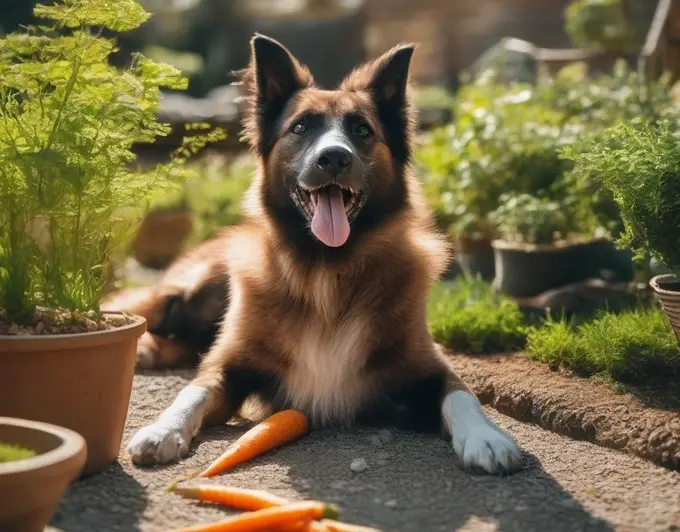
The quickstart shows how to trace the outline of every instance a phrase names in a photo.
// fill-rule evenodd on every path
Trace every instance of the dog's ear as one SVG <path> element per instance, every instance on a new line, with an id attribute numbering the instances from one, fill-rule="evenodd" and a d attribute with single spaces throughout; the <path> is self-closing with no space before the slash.
<path id="1" fill-rule="evenodd" d="M 395 157 L 402 162 L 406 162 L 410 155 L 409 142 L 415 119 L 408 91 L 409 81 L 409 69 L 412 56 L 415 50 L 415 44 L 399 44 L 375 60 L 355 69 L 341 84 L 341 90 L 368 92 L 375 102 L 379 117 L 385 128 L 385 132 Z"/>
<path id="2" fill-rule="evenodd" d="M 273 129 L 286 104 L 297 91 L 314 85 L 313 79 L 307 68 L 301 65 L 293 55 L 281 44 L 275 40 L 257 33 L 251 40 L 251 56 L 249 66 L 241 72 L 241 77 L 249 104 L 246 114 L 245 129 L 251 143 L 261 154 L 265 154 L 271 147 L 273 140 Z"/>

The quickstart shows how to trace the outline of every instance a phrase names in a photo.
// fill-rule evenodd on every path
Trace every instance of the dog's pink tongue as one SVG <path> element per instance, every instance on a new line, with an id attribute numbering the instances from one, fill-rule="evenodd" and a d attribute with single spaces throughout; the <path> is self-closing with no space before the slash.
<path id="1" fill-rule="evenodd" d="M 345 209 L 341 190 L 339 186 L 331 185 L 317 191 L 316 207 L 311 224 L 311 228 L 314 235 L 325 244 L 330 247 L 340 247 L 349 239 L 350 228 Z"/>

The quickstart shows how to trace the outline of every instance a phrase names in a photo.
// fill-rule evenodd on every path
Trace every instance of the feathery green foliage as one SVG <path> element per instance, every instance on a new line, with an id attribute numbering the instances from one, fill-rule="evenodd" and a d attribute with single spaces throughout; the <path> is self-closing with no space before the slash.
<path id="1" fill-rule="evenodd" d="M 97 309 L 105 278 L 105 266 L 113 250 L 129 236 L 151 195 L 172 187 L 181 174 L 186 153 L 181 151 L 171 162 L 145 171 L 134 168 L 133 143 L 150 142 L 169 133 L 169 125 L 157 122 L 160 88 L 185 89 L 186 81 L 175 68 L 136 55 L 132 65 L 122 72 L 109 64 L 108 58 L 116 49 L 115 41 L 102 37 L 102 30 L 131 31 L 150 17 L 135 0 L 61 0 L 53 5 L 35 7 L 35 14 L 46 20 L 45 25 L 0 38 L 0 229 L 0 303 L 14 320 L 26 320 L 36 304 L 82 310 Z"/>
<path id="2" fill-rule="evenodd" d="M 677 123 L 664 120 L 656 124 L 641 122 L 630 124 L 621 124 L 588 141 L 586 145 L 564 150 L 564 156 L 575 161 L 574 171 L 602 185 L 611 192 L 620 210 L 625 229 L 621 239 L 622 245 L 647 252 L 665 264 L 676 274 L 680 274 L 680 148 Z"/>

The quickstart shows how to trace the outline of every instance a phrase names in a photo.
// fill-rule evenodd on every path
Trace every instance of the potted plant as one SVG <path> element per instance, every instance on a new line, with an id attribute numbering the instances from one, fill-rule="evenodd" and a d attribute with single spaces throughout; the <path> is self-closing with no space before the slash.
<path id="1" fill-rule="evenodd" d="M 500 293 L 517 298 L 533 297 L 552 289 L 602 275 L 603 271 L 611 268 L 616 269 L 617 265 L 611 264 L 610 241 L 605 238 L 593 238 L 589 225 L 574 215 L 575 211 L 568 202 L 536 197 L 526 194 L 506 194 L 501 199 L 501 204 L 492 215 L 500 238 L 493 241 L 496 275 L 494 286 Z"/>
<path id="2" fill-rule="evenodd" d="M 4 532 L 42 532 L 52 516 L 61 497 L 69 485 L 78 475 L 82 469 L 86 459 L 86 445 L 84 439 L 78 434 L 65 428 L 43 423 L 13 418 L 0 417 L 0 502 L 0 529 Z"/>
<path id="3" fill-rule="evenodd" d="M 621 124 L 609 129 L 590 141 L 587 147 L 577 150 L 567 150 L 564 155 L 573 159 L 576 164 L 576 170 L 590 176 L 611 192 L 620 210 L 624 225 L 624 230 L 619 242 L 636 250 L 638 258 L 653 257 L 666 266 L 672 273 L 657 276 L 651 279 L 650 283 L 668 316 L 676 334 L 680 339 L 680 232 L 677 225 L 680 218 L 680 147 L 678 143 L 679 121 L 667 119 L 651 123 L 641 120 L 628 124 Z"/>
<path id="4" fill-rule="evenodd" d="M 598 50 L 619 52 L 624 51 L 635 51 L 641 44 L 641 36 L 627 15 L 626 5 L 620 0 L 573 0 L 565 11 L 566 24 L 565 28 L 567 33 L 574 44 L 587 48 Z"/>
<path id="5" fill-rule="evenodd" d="M 35 15 L 45 21 L 44 25 L 0 39 L 0 205 L 0 385 L 0 415 L 30 419 L 67 427 L 85 436 L 89 450 L 85 472 L 99 471 L 117 458 L 131 391 L 137 338 L 146 330 L 144 318 L 98 312 L 111 254 L 129 237 L 146 206 L 150 194 L 175 186 L 172 177 L 182 171 L 178 160 L 146 170 L 134 168 L 133 143 L 153 141 L 157 136 L 167 134 L 170 129 L 156 120 L 160 87 L 182 88 L 186 84 L 176 69 L 137 56 L 131 66 L 122 72 L 108 63 L 116 42 L 101 36 L 101 29 L 124 31 L 140 26 L 149 16 L 134 0 L 120 0 L 113 5 L 107 0 L 62 0 L 51 6 L 36 6 Z"/>

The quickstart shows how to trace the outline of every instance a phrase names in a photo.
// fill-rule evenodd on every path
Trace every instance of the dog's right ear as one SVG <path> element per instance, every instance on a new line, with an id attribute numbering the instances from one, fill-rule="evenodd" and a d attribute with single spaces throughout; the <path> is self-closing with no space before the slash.
<path id="1" fill-rule="evenodd" d="M 247 94 L 249 104 L 246 116 L 245 129 L 252 146 L 263 156 L 271 149 L 275 138 L 274 129 L 286 104 L 297 91 L 313 86 L 313 79 L 307 68 L 301 65 L 287 49 L 277 41 L 258 33 L 251 39 L 251 52 L 250 65 L 241 73 Z"/>

